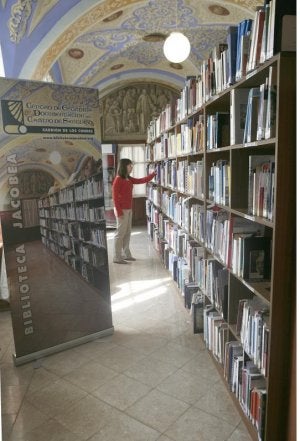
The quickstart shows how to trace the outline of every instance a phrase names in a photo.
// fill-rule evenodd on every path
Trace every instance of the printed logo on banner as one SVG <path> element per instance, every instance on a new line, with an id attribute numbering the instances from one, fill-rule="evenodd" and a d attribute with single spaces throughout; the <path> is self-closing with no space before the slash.
<path id="1" fill-rule="evenodd" d="M 3 126 L 4 131 L 9 134 L 23 134 L 27 133 L 27 128 L 24 124 L 24 120 L 23 105 L 22 101 L 12 100 L 2 100 L 1 103 Z"/>

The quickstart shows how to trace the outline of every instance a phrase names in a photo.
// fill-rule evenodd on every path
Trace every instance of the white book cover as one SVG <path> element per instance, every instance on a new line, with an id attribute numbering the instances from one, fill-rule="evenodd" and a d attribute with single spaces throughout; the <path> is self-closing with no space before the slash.
<path id="1" fill-rule="evenodd" d="M 246 115 L 247 111 L 247 107 L 249 92 L 250 88 L 244 89 L 235 88 L 231 90 L 230 99 L 230 145 L 241 144 L 243 141 L 245 126 Z"/>

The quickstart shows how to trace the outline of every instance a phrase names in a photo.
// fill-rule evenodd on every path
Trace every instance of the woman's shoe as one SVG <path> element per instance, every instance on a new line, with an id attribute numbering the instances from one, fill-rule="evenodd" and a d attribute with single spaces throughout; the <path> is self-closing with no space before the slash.
<path id="1" fill-rule="evenodd" d="M 113 263 L 122 264 L 126 264 L 128 263 L 124 260 L 122 259 L 120 260 L 113 260 Z"/>
<path id="2" fill-rule="evenodd" d="M 124 260 L 129 261 L 136 261 L 136 258 L 135 258 L 131 256 L 132 257 L 124 257 Z"/>

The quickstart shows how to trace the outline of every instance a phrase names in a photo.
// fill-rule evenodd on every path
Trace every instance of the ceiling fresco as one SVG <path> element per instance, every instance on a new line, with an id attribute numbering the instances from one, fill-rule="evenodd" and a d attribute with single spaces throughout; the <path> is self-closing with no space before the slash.
<path id="1" fill-rule="evenodd" d="M 200 61 L 208 56 L 211 49 L 219 42 L 225 41 L 228 25 L 236 24 L 245 18 L 253 18 L 256 6 L 261 4 L 263 0 L 229 0 L 225 1 L 201 0 L 151 0 L 145 1 L 125 0 L 0 0 L 0 38 L 6 77 L 43 80 L 98 88 L 102 96 L 124 83 L 134 80 L 159 82 L 180 89 L 187 75 L 197 74 Z M 189 38 L 192 47 L 190 57 L 180 65 L 172 65 L 164 58 L 163 49 L 164 38 L 173 30 L 179 30 Z"/>

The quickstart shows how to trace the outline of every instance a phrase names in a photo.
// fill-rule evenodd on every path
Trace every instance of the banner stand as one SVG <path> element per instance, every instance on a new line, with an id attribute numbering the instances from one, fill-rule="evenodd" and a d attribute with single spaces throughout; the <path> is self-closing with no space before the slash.
<path id="1" fill-rule="evenodd" d="M 27 363 L 47 356 L 56 353 L 81 345 L 81 344 L 96 340 L 113 334 L 114 332 L 114 327 L 92 334 L 61 344 L 39 351 L 23 356 L 17 357 L 13 353 L 13 361 L 15 366 L 19 366 Z"/>
<path id="2" fill-rule="evenodd" d="M 15 349 L 13 360 L 16 366 L 50 355 L 105 336 L 113 334 L 105 213 L 102 158 L 101 149 L 99 96 L 97 89 L 61 85 L 50 83 L 4 78 L 0 78 L 0 214 L 11 315 Z"/>

